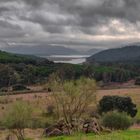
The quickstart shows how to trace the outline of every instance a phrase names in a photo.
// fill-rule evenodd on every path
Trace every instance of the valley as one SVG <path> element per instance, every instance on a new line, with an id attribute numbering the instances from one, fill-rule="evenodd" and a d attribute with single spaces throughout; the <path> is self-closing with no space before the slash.
<path id="1" fill-rule="evenodd" d="M 111 50 L 107 50 L 94 54 L 93 56 L 85 55 L 60 55 L 40 56 L 17 54 L 1 51 L 0 52 L 0 129 L 0 135 L 4 140 L 9 136 L 16 140 L 15 132 L 22 137 L 22 135 L 32 140 L 46 140 L 47 136 L 51 140 L 59 138 L 66 140 L 79 138 L 80 136 L 85 139 L 90 139 L 90 135 L 85 133 L 81 127 L 82 124 L 84 128 L 83 121 L 78 125 L 78 129 L 80 129 L 81 134 L 75 131 L 76 127 L 71 120 L 80 115 L 80 119 L 84 121 L 86 117 L 89 119 L 97 119 L 96 126 L 101 126 L 96 130 L 93 126 L 91 137 L 92 138 L 104 139 L 108 135 L 113 138 L 115 134 L 117 138 L 124 140 L 125 132 L 129 134 L 134 132 L 132 140 L 140 137 L 138 134 L 140 127 L 139 119 L 140 121 L 140 85 L 139 74 L 140 70 L 138 61 L 132 57 L 131 63 L 126 63 L 126 61 L 117 61 L 112 59 L 112 62 L 101 57 L 102 61 L 95 60 L 93 61 L 89 61 L 91 58 L 99 56 Z M 118 102 L 128 106 L 132 104 L 132 109 L 135 113 L 134 117 L 130 118 L 129 114 L 123 114 L 124 112 L 116 111 L 118 119 L 124 119 L 128 121 L 124 126 L 128 124 L 127 128 L 123 128 L 123 126 L 119 126 L 120 128 L 115 128 L 116 131 L 110 128 L 104 127 L 102 122 L 105 116 L 109 113 L 115 113 L 111 111 L 100 115 L 99 108 L 100 101 L 106 97 L 109 98 L 114 98 L 112 103 Z M 65 120 L 64 124 L 66 123 L 61 129 L 55 128 L 49 129 L 55 124 L 59 125 L 59 121 L 63 118 Z M 25 133 L 19 132 L 18 127 L 15 127 L 15 122 L 22 125 L 21 130 L 23 129 Z M 125 47 L 120 49 L 131 51 L 131 47 Z M 27 125 L 24 126 L 22 122 L 27 118 L 27 122 L 23 122 Z M 117 58 L 119 53 L 112 55 Z M 65 131 L 67 132 L 69 136 L 64 136 Z M 139 51 L 139 47 L 137 45 L 135 50 Z M 126 55 L 126 51 L 125 51 L 120 55 Z M 72 128 L 67 127 L 67 125 L 72 125 Z M 118 127 L 118 123 L 112 126 Z M 139 57 L 139 52 L 137 52 L 137 57 Z M 17 114 L 11 116 L 10 113 Z M 22 118 L 23 114 L 27 117 Z M 95 135 L 100 133 L 102 136 Z M 19 121 L 21 117 L 23 121 Z M 54 137 L 59 135 L 62 137 Z M 123 108 L 125 112 L 127 109 Z M 78 133 L 79 137 L 75 134 Z M 28 117 L 32 117 L 29 120 Z M 103 130 L 99 130 L 102 128 L 103 126 Z M 13 128 L 15 129 L 13 134 Z M 51 132 L 47 132 L 48 129 Z M 103 137 L 104 132 L 105 130 L 105 134 Z M 46 131 L 44 136 L 44 131 Z M 114 106 L 117 107 L 120 105 Z M 106 132 L 109 131 L 109 134 Z"/>
<path id="2" fill-rule="evenodd" d="M 0 140 L 140 140 L 140 14 L 140 0 L 0 0 Z"/>

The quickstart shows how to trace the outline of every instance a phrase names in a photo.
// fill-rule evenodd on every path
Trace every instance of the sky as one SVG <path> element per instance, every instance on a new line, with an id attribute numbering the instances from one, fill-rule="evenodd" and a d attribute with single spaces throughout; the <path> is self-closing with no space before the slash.
<path id="1" fill-rule="evenodd" d="M 10 45 L 15 44 L 20 44 L 29 45 L 43 43 L 55 45 L 62 45 L 67 47 L 80 48 L 106 48 L 117 47 L 126 44 L 135 42 L 139 42 L 140 38 L 140 0 L 0 0 L 0 47 L 6 47 L 7 43 Z"/>

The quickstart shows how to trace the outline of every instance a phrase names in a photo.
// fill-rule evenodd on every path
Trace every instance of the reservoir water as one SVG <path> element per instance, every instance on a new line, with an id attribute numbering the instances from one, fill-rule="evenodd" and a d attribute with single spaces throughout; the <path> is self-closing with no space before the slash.
<path id="1" fill-rule="evenodd" d="M 46 58 L 56 63 L 67 63 L 76 64 L 80 64 L 85 62 L 87 57 L 91 56 L 89 55 L 53 55 L 49 56 L 40 56 Z"/>

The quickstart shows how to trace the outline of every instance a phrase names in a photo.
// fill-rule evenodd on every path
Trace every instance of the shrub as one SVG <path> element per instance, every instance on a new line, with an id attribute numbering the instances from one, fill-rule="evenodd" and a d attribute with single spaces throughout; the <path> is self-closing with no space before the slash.
<path id="1" fill-rule="evenodd" d="M 101 115 L 103 112 L 107 112 L 116 110 L 120 112 L 125 112 L 132 117 L 136 116 L 137 112 L 137 109 L 135 104 L 133 103 L 131 98 L 129 97 L 112 96 L 111 96 L 105 96 L 99 101 L 98 110 Z"/>
<path id="2" fill-rule="evenodd" d="M 3 121 L 4 126 L 8 129 L 14 134 L 15 134 L 18 140 L 24 140 L 25 138 L 24 131 L 25 127 L 26 129 L 30 123 L 30 122 L 32 118 L 32 107 L 28 104 L 25 102 L 17 102 L 13 103 L 5 115 Z"/>
<path id="3" fill-rule="evenodd" d="M 30 126 L 32 129 L 43 128 L 45 128 L 45 122 L 44 122 L 39 119 L 34 119 L 36 118 L 32 119 Z"/>
<path id="4" fill-rule="evenodd" d="M 0 98 L 0 104 L 7 104 L 12 103 L 12 100 L 6 97 L 2 98 Z"/>
<path id="5" fill-rule="evenodd" d="M 50 92 L 53 90 L 50 88 L 48 88 L 47 91 Z"/>
<path id="6" fill-rule="evenodd" d="M 48 105 L 50 106 L 47 106 L 47 114 L 50 115 L 54 114 L 54 109 L 56 108 L 52 105 Z"/>
<path id="7" fill-rule="evenodd" d="M 13 86 L 12 89 L 14 91 L 29 90 L 27 87 L 21 84 L 17 84 Z"/>
<path id="8" fill-rule="evenodd" d="M 137 77 L 135 81 L 135 85 L 140 85 L 140 77 Z"/>
<path id="9" fill-rule="evenodd" d="M 0 92 L 8 92 L 8 88 L 4 87 L 0 89 Z"/>
<path id="10" fill-rule="evenodd" d="M 109 112 L 103 116 L 102 121 L 103 126 L 108 128 L 112 130 L 124 130 L 130 127 L 132 123 L 131 122 L 130 118 L 126 115 L 126 113 L 113 112 Z"/>

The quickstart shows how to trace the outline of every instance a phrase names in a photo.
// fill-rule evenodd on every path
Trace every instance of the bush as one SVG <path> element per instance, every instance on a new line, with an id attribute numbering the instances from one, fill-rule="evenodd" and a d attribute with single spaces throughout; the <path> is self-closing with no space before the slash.
<path id="1" fill-rule="evenodd" d="M 135 117 L 137 113 L 137 109 L 135 104 L 133 103 L 131 98 L 129 97 L 112 96 L 111 96 L 104 96 L 99 102 L 98 110 L 101 115 L 104 111 L 105 113 L 107 112 L 116 110 L 120 112 L 125 112 L 132 117 Z"/>
<path id="2" fill-rule="evenodd" d="M 131 122 L 130 118 L 124 113 L 114 112 L 109 112 L 103 116 L 102 121 L 103 126 L 108 128 L 112 130 L 124 130 L 130 127 L 132 123 Z"/>
<path id="3" fill-rule="evenodd" d="M 135 81 L 135 85 L 140 85 L 140 77 L 137 77 Z"/>
<path id="4" fill-rule="evenodd" d="M 12 100 L 7 98 L 8 97 L 5 97 L 0 99 L 0 104 L 6 104 L 14 102 Z"/>
<path id="5" fill-rule="evenodd" d="M 30 126 L 32 129 L 42 128 L 46 128 L 45 127 L 46 122 L 44 122 L 39 119 L 32 119 Z"/>
<path id="6" fill-rule="evenodd" d="M 19 140 L 23 140 L 25 139 L 24 130 L 25 128 L 30 127 L 27 125 L 29 125 L 32 119 L 32 108 L 28 103 L 24 102 L 16 102 L 12 104 L 9 109 L 6 113 L 3 119 L 3 123 L 5 127 L 11 131 L 15 136 L 16 134 L 17 139 Z"/>
<path id="7" fill-rule="evenodd" d="M 0 92 L 8 92 L 8 88 L 4 87 L 0 89 Z"/>
<path id="8" fill-rule="evenodd" d="M 18 91 L 25 90 L 29 90 L 27 87 L 21 84 L 16 84 L 18 85 L 14 85 L 12 88 L 13 91 Z"/>
<path id="9" fill-rule="evenodd" d="M 54 114 L 54 110 L 55 108 L 53 105 L 49 105 L 47 108 L 47 114 L 50 115 Z"/>

